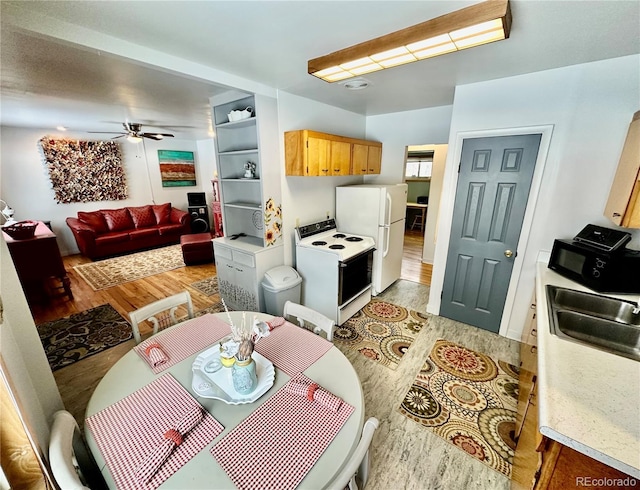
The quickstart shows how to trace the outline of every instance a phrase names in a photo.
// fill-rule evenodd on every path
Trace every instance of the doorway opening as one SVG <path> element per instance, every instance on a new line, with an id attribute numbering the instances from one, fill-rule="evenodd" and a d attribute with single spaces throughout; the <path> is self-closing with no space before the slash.
<path id="1" fill-rule="evenodd" d="M 423 284 L 430 285 L 433 265 L 433 258 L 435 247 L 435 230 L 446 155 L 447 145 L 423 144 L 425 145 L 410 145 L 405 148 L 404 182 L 408 185 L 407 204 L 402 267 L 401 278 L 407 280 Z"/>

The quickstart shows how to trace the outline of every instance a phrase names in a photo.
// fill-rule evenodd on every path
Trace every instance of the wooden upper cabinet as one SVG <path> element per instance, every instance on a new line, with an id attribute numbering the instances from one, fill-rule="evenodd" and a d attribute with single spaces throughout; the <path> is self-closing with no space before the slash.
<path id="1" fill-rule="evenodd" d="M 640 110 L 634 114 L 628 132 L 605 209 L 605 215 L 617 225 L 630 228 L 640 228 Z"/>
<path id="2" fill-rule="evenodd" d="M 369 174 L 380 173 L 381 143 L 356 139 L 308 130 L 285 131 L 285 159 L 286 175 L 295 176 L 331 176 Z"/>
<path id="3" fill-rule="evenodd" d="M 367 174 L 379 174 L 381 170 L 381 153 L 382 147 L 381 143 L 375 144 L 372 142 L 368 144 L 361 144 L 353 143 L 352 174 L 356 175 Z"/>

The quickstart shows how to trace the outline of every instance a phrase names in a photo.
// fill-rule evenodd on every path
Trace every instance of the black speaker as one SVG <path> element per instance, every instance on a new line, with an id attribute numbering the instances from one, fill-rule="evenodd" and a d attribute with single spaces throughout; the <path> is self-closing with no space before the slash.
<path id="1" fill-rule="evenodd" d="M 191 216 L 191 233 L 199 233 L 210 232 L 210 224 L 209 219 L 208 210 L 206 206 L 199 207 L 188 207 L 188 211 Z"/>
<path id="2" fill-rule="evenodd" d="M 188 206 L 206 206 L 206 200 L 205 193 L 203 192 L 194 192 L 190 193 L 187 193 L 188 202 Z"/>

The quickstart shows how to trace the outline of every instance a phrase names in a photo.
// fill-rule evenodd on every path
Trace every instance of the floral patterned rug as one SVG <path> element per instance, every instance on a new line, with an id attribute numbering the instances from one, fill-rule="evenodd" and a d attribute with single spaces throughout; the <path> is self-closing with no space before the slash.
<path id="1" fill-rule="evenodd" d="M 37 329 L 52 371 L 62 368 L 124 342 L 133 338 L 132 330 L 128 321 L 124 318 L 108 303 L 64 318 L 37 325 Z"/>
<path id="2" fill-rule="evenodd" d="M 368 358 L 394 370 L 428 319 L 427 315 L 381 300 L 374 299 L 341 326 L 336 327 L 334 334 L 334 342 L 338 342 L 352 350 L 356 351 Z"/>
<path id="3" fill-rule="evenodd" d="M 512 438 L 515 427 L 518 393 L 518 368 L 502 361 L 497 361 L 486 355 L 441 339 L 436 341 L 432 350 L 399 407 L 400 413 L 431 430 L 437 435 L 498 472 L 510 477 L 516 443 Z"/>
<path id="4" fill-rule="evenodd" d="M 217 276 L 213 276 L 190 284 L 190 286 L 204 294 L 208 296 L 211 296 L 219 293 L 219 290 Z"/>
<path id="5" fill-rule="evenodd" d="M 73 268 L 95 291 L 104 289 L 185 266 L 180 245 L 174 245 L 160 248 L 112 258 L 76 266 Z"/>

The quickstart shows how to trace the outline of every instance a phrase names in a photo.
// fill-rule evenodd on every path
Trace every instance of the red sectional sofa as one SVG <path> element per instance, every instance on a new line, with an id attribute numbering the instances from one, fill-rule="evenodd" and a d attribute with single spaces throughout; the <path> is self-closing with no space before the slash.
<path id="1" fill-rule="evenodd" d="M 106 209 L 90 212 L 77 212 L 77 218 L 70 217 L 65 220 L 72 231 L 79 249 L 82 254 L 92 259 L 96 259 L 128 252 L 176 243 L 180 242 L 180 236 L 190 232 L 191 217 L 187 212 L 172 207 L 170 203 L 113 209 Z"/>

